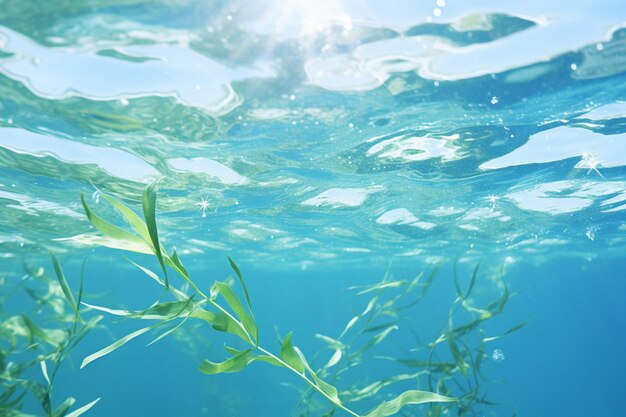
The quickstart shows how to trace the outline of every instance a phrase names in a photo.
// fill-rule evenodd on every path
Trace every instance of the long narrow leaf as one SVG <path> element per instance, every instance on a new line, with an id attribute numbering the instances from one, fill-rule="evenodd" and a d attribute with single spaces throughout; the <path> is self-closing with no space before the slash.
<path id="1" fill-rule="evenodd" d="M 144 216 L 155 254 L 163 271 L 165 280 L 165 288 L 169 287 L 167 272 L 163 255 L 161 250 L 161 246 L 158 235 L 158 231 L 156 221 L 156 183 L 151 183 L 144 191 L 142 201 Z"/>
<path id="2" fill-rule="evenodd" d="M 77 305 L 75 301 L 66 279 L 65 276 L 56 256 L 52 255 L 52 261 L 56 275 L 57 279 L 66 298 L 72 307 L 75 313 L 77 310 Z"/>
<path id="3" fill-rule="evenodd" d="M 98 216 L 89 208 L 85 200 L 84 194 L 81 194 L 81 201 L 85 212 L 91 224 L 104 234 L 116 240 L 126 242 L 131 242 L 127 249 L 141 253 L 152 252 L 152 250 L 144 240 L 137 236 L 119 227 L 114 225 Z M 139 245 L 140 249 L 131 249 L 134 247 L 132 244 Z"/>
<path id="4" fill-rule="evenodd" d="M 230 256 L 227 257 L 232 268 L 235 272 L 242 286 L 248 310 L 253 321 L 255 321 L 254 315 L 252 309 L 249 294 L 244 280 L 243 279 L 241 272 L 239 268 Z M 254 335 L 255 340 L 259 341 L 258 340 L 258 329 Z"/>
<path id="5" fill-rule="evenodd" d="M 457 401 L 455 398 L 444 396 L 435 393 L 424 391 L 414 390 L 410 390 L 404 392 L 392 400 L 383 402 L 374 409 L 367 413 L 364 417 L 384 417 L 393 415 L 399 412 L 405 405 L 411 405 L 435 402 L 453 402 Z"/>
<path id="6" fill-rule="evenodd" d="M 183 319 L 175 326 L 168 330 L 164 332 L 156 338 L 147 344 L 146 346 L 149 346 L 157 342 L 170 334 L 174 332 L 185 323 L 189 316 L 188 316 Z"/>
<path id="7" fill-rule="evenodd" d="M 190 317 L 197 318 L 205 321 L 211 325 L 216 330 L 229 333 L 237 336 L 246 342 L 253 343 L 250 339 L 248 335 L 240 324 L 230 316 L 221 312 L 216 312 L 210 311 L 200 308 L 196 308 L 190 315 Z"/>
<path id="8" fill-rule="evenodd" d="M 75 403 L 75 399 L 73 397 L 69 397 L 56 409 L 52 415 L 52 417 L 64 417 L 71 406 Z"/>
<path id="9" fill-rule="evenodd" d="M 151 242 L 151 238 L 146 225 L 144 221 L 137 214 L 137 213 L 117 199 L 109 195 L 102 193 L 103 197 L 113 205 L 123 216 L 129 225 L 147 242 Z"/>
<path id="10" fill-rule="evenodd" d="M 76 305 L 76 309 L 74 317 L 74 323 L 72 331 L 72 334 L 75 334 L 78 323 L 80 319 L 80 306 L 82 301 L 83 289 L 84 277 L 84 273 L 85 265 L 87 258 L 85 258 L 82 263 L 79 278 L 79 288 L 78 299 Z"/>
<path id="11" fill-rule="evenodd" d="M 526 322 L 517 325 L 508 330 L 501 335 L 492 337 L 488 337 L 483 339 L 483 342 L 489 342 L 494 341 L 514 332 L 526 326 Z"/>
<path id="12" fill-rule="evenodd" d="M 451 353 L 459 369 L 464 376 L 467 377 L 468 373 L 467 367 L 457 345 L 455 336 L 454 336 L 453 332 L 448 332 L 446 337 L 448 342 Z"/>
<path id="13" fill-rule="evenodd" d="M 65 417 L 78 417 L 89 410 L 90 409 L 101 399 L 97 397 L 97 399 L 89 403 L 84 406 L 77 409 L 66 415 Z"/>
<path id="14" fill-rule="evenodd" d="M 229 255 L 228 257 L 227 257 L 232 268 L 236 274 L 242 286 L 247 305 L 251 313 L 252 311 L 251 304 L 249 294 L 241 273 L 240 269 L 232 259 Z"/>
<path id="15" fill-rule="evenodd" d="M 221 363 L 216 363 L 205 359 L 199 367 L 199 371 L 206 374 L 232 373 L 240 371 L 256 359 L 256 356 L 252 353 L 252 349 L 247 349 Z"/>
<path id="16" fill-rule="evenodd" d="M 221 294 L 235 314 L 242 323 L 247 332 L 258 341 L 258 329 L 254 320 L 247 312 L 244 308 L 241 302 L 230 286 L 223 282 L 216 281 L 213 286 L 212 291 L 213 295 Z"/>
<path id="17" fill-rule="evenodd" d="M 293 349 L 299 357 L 300 361 L 311 376 L 317 388 L 323 392 L 331 401 L 338 405 L 341 405 L 341 402 L 339 398 L 337 389 L 323 380 L 313 371 L 301 350 L 297 347 L 293 347 Z"/>
<path id="18" fill-rule="evenodd" d="M 291 338 L 292 334 L 290 332 L 285 338 L 282 343 L 280 354 L 281 359 L 290 366 L 298 372 L 304 374 L 305 366 L 300 357 L 294 348 L 291 342 Z"/>
<path id="19" fill-rule="evenodd" d="M 114 351 L 131 340 L 150 330 L 152 327 L 145 327 L 129 334 L 118 340 L 112 344 L 90 355 L 84 359 L 80 367 L 81 369 L 90 363 Z"/>

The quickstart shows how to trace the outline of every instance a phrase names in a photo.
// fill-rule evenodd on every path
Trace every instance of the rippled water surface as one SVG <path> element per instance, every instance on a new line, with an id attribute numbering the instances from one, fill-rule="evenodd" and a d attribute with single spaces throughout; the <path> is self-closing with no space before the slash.
<path id="1" fill-rule="evenodd" d="M 48 246 L 69 251 L 96 244 L 79 207 L 78 194 L 88 192 L 97 201 L 99 189 L 133 201 L 144 184 L 161 177 L 163 218 L 181 250 L 213 252 L 227 250 L 265 264 L 283 263 L 296 267 L 342 263 L 430 260 L 463 256 L 476 257 L 488 250 L 500 259 L 526 257 L 540 259 L 560 251 L 589 257 L 623 251 L 626 147 L 625 124 L 626 8 L 619 2 L 585 3 L 533 2 L 505 5 L 500 2 L 419 2 L 278 2 L 104 1 L 70 2 L 3 1 L 0 10 L 0 134 L 2 250 L 6 258 Z"/>
<path id="2" fill-rule="evenodd" d="M 114 213 L 101 196 L 106 192 L 139 209 L 142 188 L 159 179 L 158 219 L 163 242 L 176 248 L 192 269 L 223 261 L 230 254 L 251 273 L 306 277 L 307 282 L 335 275 L 342 289 L 359 283 L 358 275 L 387 268 L 428 268 L 454 261 L 496 272 L 504 265 L 515 269 L 520 287 L 534 286 L 531 276 L 544 276 L 545 293 L 535 288 L 514 314 L 524 320 L 551 317 L 566 327 L 581 311 L 572 304 L 539 313 L 565 290 L 567 278 L 573 280 L 570 300 L 590 301 L 584 293 L 610 298 L 612 279 L 623 280 L 622 258 L 626 249 L 626 4 L 622 1 L 528 1 L 291 0 L 279 1 L 113 0 L 0 0 L 0 261 L 8 272 L 24 263 L 48 262 L 49 251 L 72 263 L 108 242 L 86 221 L 80 201 L 81 192 L 103 217 Z M 624 321 L 587 306 L 607 328 L 599 337 L 618 338 L 580 352 L 570 366 L 579 368 L 584 357 L 600 369 L 624 368 L 621 352 L 612 364 L 597 362 L 603 351 L 624 347 Z M 592 415 L 618 416 L 622 409 L 599 394 L 591 397 L 608 408 L 579 408 L 561 414 L 549 398 L 520 416 Z M 535 375 L 534 385 L 558 385 L 572 368 L 557 366 L 549 373 L 550 358 L 536 352 L 534 365 L 547 373 Z M 113 268 L 123 257 L 96 250 L 91 261 Z M 554 339 L 549 326 L 526 341 L 528 347 Z M 244 415 L 282 415 L 273 402 L 266 413 L 245 411 Z M 591 289 L 584 284 L 599 276 L 613 277 Z M 503 403 L 527 402 L 504 390 Z M 506 376 L 517 388 L 525 385 L 512 372 Z M 502 364 L 513 361 L 505 348 Z M 206 388 L 204 395 L 215 395 L 215 388 Z M 559 280 L 565 264 L 571 271 Z"/>

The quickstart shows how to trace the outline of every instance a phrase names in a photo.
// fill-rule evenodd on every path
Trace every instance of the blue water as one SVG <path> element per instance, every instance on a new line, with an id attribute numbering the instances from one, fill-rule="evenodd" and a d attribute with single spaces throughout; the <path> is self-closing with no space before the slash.
<path id="1" fill-rule="evenodd" d="M 465 416 L 622 416 L 622 404 L 626 321 L 621 313 L 626 242 L 626 4 L 612 0 L 596 2 L 405 1 L 291 0 L 282 1 L 108 0 L 70 1 L 0 0 L 0 292 L 3 353 L 10 344 L 7 317 L 23 313 L 54 327 L 49 310 L 35 314 L 37 301 L 24 290 L 48 286 L 23 268 L 42 266 L 52 278 L 51 252 L 59 258 L 76 295 L 80 265 L 87 255 L 84 302 L 112 308 L 144 309 L 163 296 L 163 290 L 124 259 L 125 255 L 157 271 L 158 265 L 151 257 L 125 254 L 87 222 L 79 195 L 104 218 L 116 218 L 104 195 L 113 195 L 140 212 L 142 189 L 159 180 L 157 212 L 160 236 L 166 248 L 175 247 L 202 290 L 232 275 L 226 256 L 233 257 L 245 275 L 263 342 L 278 353 L 280 337 L 293 330 L 294 341 L 310 357 L 325 346 L 315 334 L 337 337 L 353 316 L 364 309 L 370 299 L 350 287 L 372 285 L 388 274 L 405 281 L 437 269 L 437 276 L 423 301 L 394 318 L 399 326 L 341 381 L 341 389 L 363 386 L 381 378 L 416 371 L 382 358 L 424 359 L 419 347 L 438 338 L 457 295 L 452 266 L 457 263 L 461 285 L 467 289 L 474 266 L 480 265 L 470 304 L 482 308 L 498 298 L 506 285 L 512 295 L 502 313 L 485 323 L 484 336 L 496 336 L 523 322 L 524 328 L 486 345 L 487 355 L 500 348 L 505 360 L 484 359 L 481 387 L 492 404 L 477 404 Z M 195 369 L 203 359 L 225 360 L 223 345 L 233 339 L 191 321 L 150 348 L 146 334 L 80 370 L 82 359 L 146 323 L 107 315 L 62 364 L 54 385 L 55 405 L 73 395 L 77 406 L 102 398 L 85 416 L 321 416 L 331 407 L 320 398 L 309 414 L 297 407 L 301 382 L 284 370 L 257 362 L 238 374 L 203 375 Z M 412 380 L 387 387 L 379 396 L 354 407 L 360 412 L 419 384 Z M 0 361 L 1 365 L 46 351 L 23 340 L 24 350 Z M 34 396 L 25 396 L 24 412 L 44 416 Z M 404 408 L 402 416 L 426 415 L 427 407 Z M 42 383 L 42 371 L 34 366 L 25 376 Z M 64 303 L 58 284 L 50 284 L 52 296 Z"/>

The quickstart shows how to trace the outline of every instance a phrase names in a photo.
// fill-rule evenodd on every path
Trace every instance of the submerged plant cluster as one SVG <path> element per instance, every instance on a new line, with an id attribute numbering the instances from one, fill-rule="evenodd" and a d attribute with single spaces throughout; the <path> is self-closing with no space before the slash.
<path id="1" fill-rule="evenodd" d="M 1 282 L 6 291 L 0 297 L 0 308 L 5 305 L 8 296 L 22 297 L 31 300 L 21 314 L 13 314 L 0 309 L 0 386 L 3 390 L 0 394 L 0 415 L 8 417 L 33 417 L 22 411 L 29 394 L 33 395 L 45 417 L 78 417 L 87 411 L 98 402 L 99 398 L 70 412 L 76 401 L 73 397 L 69 397 L 57 405 L 53 399 L 54 383 L 60 368 L 75 347 L 95 327 L 104 316 L 98 315 L 85 322 L 82 318 L 80 312 L 82 293 L 82 267 L 78 300 L 75 300 L 59 263 L 54 256 L 52 260 L 56 278 L 49 277 L 43 268 L 30 268 L 25 265 L 25 273 L 20 281 L 9 290 L 6 282 Z M 42 376 L 37 379 L 33 374 Z"/>
<path id="2" fill-rule="evenodd" d="M 325 350 L 334 351 L 331 358 L 319 371 L 320 375 L 333 381 L 341 381 L 350 370 L 358 367 L 369 359 L 392 361 L 407 368 L 407 372 L 376 380 L 364 386 L 354 385 L 342 392 L 342 396 L 349 403 L 378 397 L 382 390 L 392 385 L 408 381 L 419 387 L 456 399 L 451 402 L 432 402 L 424 415 L 432 417 L 455 414 L 459 416 L 474 416 L 483 415 L 483 406 L 496 405 L 487 400 L 482 384 L 488 381 L 482 371 L 483 361 L 490 357 L 487 350 L 489 344 L 524 327 L 526 323 L 521 323 L 496 336 L 487 336 L 484 328 L 487 321 L 501 314 L 511 295 L 502 281 L 503 289 L 500 297 L 483 308 L 473 306 L 469 297 L 476 284 L 478 270 L 477 266 L 471 276 L 467 291 L 461 289 L 455 268 L 454 279 L 457 295 L 450 308 L 445 322 L 434 341 L 426 343 L 414 332 L 415 344 L 410 357 L 374 356 L 369 352 L 394 330 L 398 329 L 402 321 L 410 321 L 411 317 L 406 315 L 424 299 L 436 276 L 436 270 L 426 277 L 422 274 L 411 280 L 394 280 L 387 276 L 380 282 L 374 285 L 354 288 L 359 296 L 367 295 L 371 296 L 363 311 L 350 320 L 338 337 L 333 338 L 323 335 L 315 335 L 326 344 Z M 319 411 L 322 407 L 312 396 L 312 390 L 303 390 L 297 415 L 304 417 L 320 415 Z M 413 415 L 410 411 L 396 410 L 405 415 Z M 456 320 L 462 320 L 463 324 L 454 324 Z"/>
<path id="3" fill-rule="evenodd" d="M 409 357 L 375 356 L 371 352 L 407 319 L 411 308 L 419 304 L 426 294 L 437 274 L 421 275 L 412 280 L 395 280 L 389 275 L 375 285 L 356 288 L 357 295 L 370 297 L 362 311 L 350 319 L 338 336 L 315 335 L 326 345 L 323 350 L 308 358 L 300 348 L 292 343 L 292 332 L 281 338 L 276 353 L 262 343 L 248 290 L 240 270 L 233 259 L 227 258 L 237 278 L 214 282 L 207 294 L 194 282 L 175 250 L 168 251 L 160 241 L 156 220 L 156 184 L 151 184 L 143 193 L 141 216 L 114 197 L 103 194 L 131 228 L 121 228 L 94 213 L 82 197 L 83 206 L 90 223 L 107 237 L 107 246 L 155 256 L 160 268 L 157 272 L 130 261 L 165 290 L 164 296 L 146 309 L 139 311 L 116 309 L 82 302 L 82 269 L 78 302 L 74 298 L 58 262 L 53 258 L 57 279 L 46 281 L 72 310 L 69 315 L 57 309 L 59 323 L 68 323 L 68 329 L 53 331 L 60 336 L 54 339 L 44 330 L 36 326 L 26 314 L 6 320 L 1 331 L 11 333 L 12 339 L 2 358 L 10 356 L 17 347 L 16 336 L 24 336 L 28 341 L 27 349 L 32 349 L 34 342 L 51 345 L 53 349 L 11 369 L 2 362 L 4 391 L 0 410 L 15 410 L 7 416 L 23 416 L 17 411 L 21 400 L 28 390 L 39 398 L 47 417 L 78 417 L 98 400 L 68 414 L 74 399 L 68 399 L 53 412 L 50 399 L 52 383 L 59 365 L 71 350 L 103 316 L 96 316 L 87 322 L 81 320 L 80 305 L 91 310 L 128 318 L 155 322 L 130 333 L 83 359 L 81 368 L 111 353 L 133 339 L 151 331 L 156 335 L 151 344 L 175 332 L 188 321 L 194 320 L 233 337 L 232 345 L 225 345 L 227 358 L 220 363 L 206 358 L 199 366 L 199 371 L 209 375 L 238 372 L 257 361 L 283 369 L 299 378 L 300 399 L 294 411 L 297 416 L 330 416 L 339 410 L 354 417 L 384 417 L 398 414 L 411 415 L 409 405 L 427 404 L 426 416 L 450 415 L 455 409 L 458 416 L 477 415 L 483 405 L 492 405 L 485 398 L 481 364 L 487 356 L 486 345 L 502 336 L 486 337 L 484 323 L 502 311 L 510 296 L 505 285 L 500 298 L 484 308 L 475 307 L 469 299 L 477 279 L 478 267 L 474 271 L 467 290 L 463 291 L 455 274 L 456 296 L 444 325 L 434 341 L 427 344 L 416 338 L 416 347 Z M 349 377 L 351 370 L 360 368 L 369 360 L 392 361 L 407 368 L 406 373 L 385 377 L 362 386 Z M 47 385 L 19 379 L 21 370 L 40 365 Z M 413 386 L 390 397 L 382 395 L 386 390 L 408 384 Z M 171 277 L 172 270 L 184 280 L 183 287 L 176 287 Z M 362 404 L 377 404 L 364 413 Z M 48 361 L 54 365 L 51 375 L 47 371 Z M 521 324 L 504 333 L 510 333 L 521 328 Z M 463 324 L 455 323 L 462 318 Z"/>

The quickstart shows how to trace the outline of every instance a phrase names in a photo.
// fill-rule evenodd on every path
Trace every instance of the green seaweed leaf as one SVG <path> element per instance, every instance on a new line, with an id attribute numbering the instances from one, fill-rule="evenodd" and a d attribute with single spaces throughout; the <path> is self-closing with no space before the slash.
<path id="1" fill-rule="evenodd" d="M 82 304 L 92 309 L 108 313 L 114 315 L 149 320 L 166 320 L 178 317 L 185 312 L 189 313 L 190 305 L 190 299 L 183 301 L 173 301 L 156 304 L 142 311 L 134 311 L 115 309 L 89 304 L 83 302 Z"/>
<path id="2" fill-rule="evenodd" d="M 169 258 L 171 261 L 173 265 L 172 265 L 184 278 L 189 279 L 189 275 L 186 269 L 182 263 L 182 262 L 178 256 L 176 250 L 172 250 L 172 254 Z"/>
<path id="3" fill-rule="evenodd" d="M 90 363 L 116 350 L 131 340 L 143 334 L 151 329 L 153 327 L 146 327 L 135 331 L 123 337 L 112 344 L 86 357 L 81 364 L 80 368 L 82 369 Z"/>
<path id="4" fill-rule="evenodd" d="M 101 398 L 97 398 L 97 399 L 73 411 L 65 416 L 66 417 L 79 417 L 93 407 L 100 399 Z"/>
<path id="5" fill-rule="evenodd" d="M 76 330 L 80 319 L 80 307 L 82 300 L 83 293 L 84 273 L 85 266 L 87 258 L 85 258 L 82 263 L 79 278 L 79 286 L 78 299 L 76 303 L 76 306 L 74 318 L 74 323 L 72 331 L 72 334 L 76 334 Z"/>
<path id="6" fill-rule="evenodd" d="M 293 346 L 291 342 L 292 333 L 290 331 L 284 339 L 281 346 L 280 355 L 281 359 L 292 368 L 301 374 L 304 374 L 305 366 L 300 356 L 296 351 Z"/>
<path id="7" fill-rule="evenodd" d="M 231 373 L 240 371 L 251 363 L 255 361 L 257 357 L 253 353 L 253 349 L 249 349 L 241 352 L 221 363 L 216 363 L 205 359 L 198 368 L 200 372 L 207 374 Z"/>
<path id="8" fill-rule="evenodd" d="M 436 402 L 454 402 L 458 400 L 455 398 L 444 396 L 431 392 L 415 390 L 410 390 L 404 392 L 392 400 L 383 402 L 378 406 L 363 416 L 366 417 L 385 417 L 393 415 L 399 412 L 404 406 Z"/>
<path id="9" fill-rule="evenodd" d="M 258 329 L 254 320 L 246 311 L 241 302 L 229 285 L 223 282 L 217 281 L 213 284 L 211 292 L 214 301 L 218 294 L 220 294 L 231 308 L 244 327 L 248 334 L 253 336 L 255 341 L 258 340 Z"/>
<path id="10" fill-rule="evenodd" d="M 448 332 L 446 336 L 453 359 L 454 358 L 455 362 L 459 369 L 466 378 L 468 374 L 467 366 L 461 354 L 457 344 L 456 339 L 453 332 Z"/>
<path id="11" fill-rule="evenodd" d="M 244 280 L 243 279 L 241 272 L 239 268 L 229 255 L 228 258 L 231 267 L 236 274 L 241 284 L 246 302 L 248 310 L 250 314 L 252 321 L 255 322 L 255 320 L 251 305 L 249 294 Z M 256 329 L 256 323 L 255 325 L 255 330 L 253 335 L 255 340 L 258 342 L 258 329 Z"/>
<path id="12" fill-rule="evenodd" d="M 303 353 L 296 347 L 292 347 L 295 352 L 299 358 L 300 362 L 309 373 L 314 381 L 316 386 L 333 402 L 338 405 L 341 405 L 341 402 L 339 398 L 337 389 L 333 386 L 327 383 L 320 378 L 313 370 L 308 363 Z M 281 350 L 281 356 L 282 354 L 282 348 Z"/>
<path id="13" fill-rule="evenodd" d="M 417 377 L 421 374 L 419 371 L 418 373 L 408 374 L 402 374 L 391 377 L 378 381 L 372 383 L 367 386 L 352 393 L 351 401 L 359 401 L 364 399 L 369 398 L 375 395 L 382 389 L 396 382 L 415 379 Z"/>
<path id="14" fill-rule="evenodd" d="M 210 311 L 200 308 L 196 308 L 190 315 L 190 317 L 201 319 L 210 324 L 215 330 L 232 334 L 237 336 L 246 342 L 252 343 L 248 335 L 240 324 L 231 316 L 220 311 L 216 312 Z"/>
<path id="15" fill-rule="evenodd" d="M 147 227 L 145 223 L 139 216 L 136 212 L 127 206 L 117 199 L 105 193 L 100 194 L 115 207 L 120 214 L 124 217 L 127 222 L 147 243 L 151 243 L 151 238 Z"/>
<path id="16" fill-rule="evenodd" d="M 497 340 L 507 335 L 517 331 L 526 326 L 528 324 L 525 322 L 517 325 L 511 328 L 502 334 L 498 336 L 484 338 L 482 342 L 489 342 Z"/>
<path id="17" fill-rule="evenodd" d="M 75 301 L 66 279 L 65 276 L 56 256 L 52 255 L 52 261 L 56 275 L 57 279 L 66 298 L 72 307 L 75 312 L 77 311 L 77 305 Z"/>
<path id="18" fill-rule="evenodd" d="M 103 219 L 95 214 L 87 205 L 84 194 L 81 194 L 81 201 L 85 212 L 91 224 L 104 234 L 115 240 L 130 243 L 128 249 L 136 252 L 145 253 L 152 253 L 153 251 L 151 247 L 144 240 L 133 234 Z M 132 248 L 138 248 L 136 249 L 130 249 Z"/>
<path id="19" fill-rule="evenodd" d="M 156 191 L 155 191 L 157 183 L 156 182 L 147 186 L 143 193 L 142 202 L 144 216 L 146 224 L 153 247 L 156 256 L 164 274 L 165 284 L 166 290 L 169 286 L 168 277 L 164 259 L 161 249 L 156 221 Z"/>
<path id="20" fill-rule="evenodd" d="M 68 411 L 75 402 L 75 400 L 73 397 L 69 397 L 56 409 L 52 415 L 52 417 L 64 417 Z"/>

